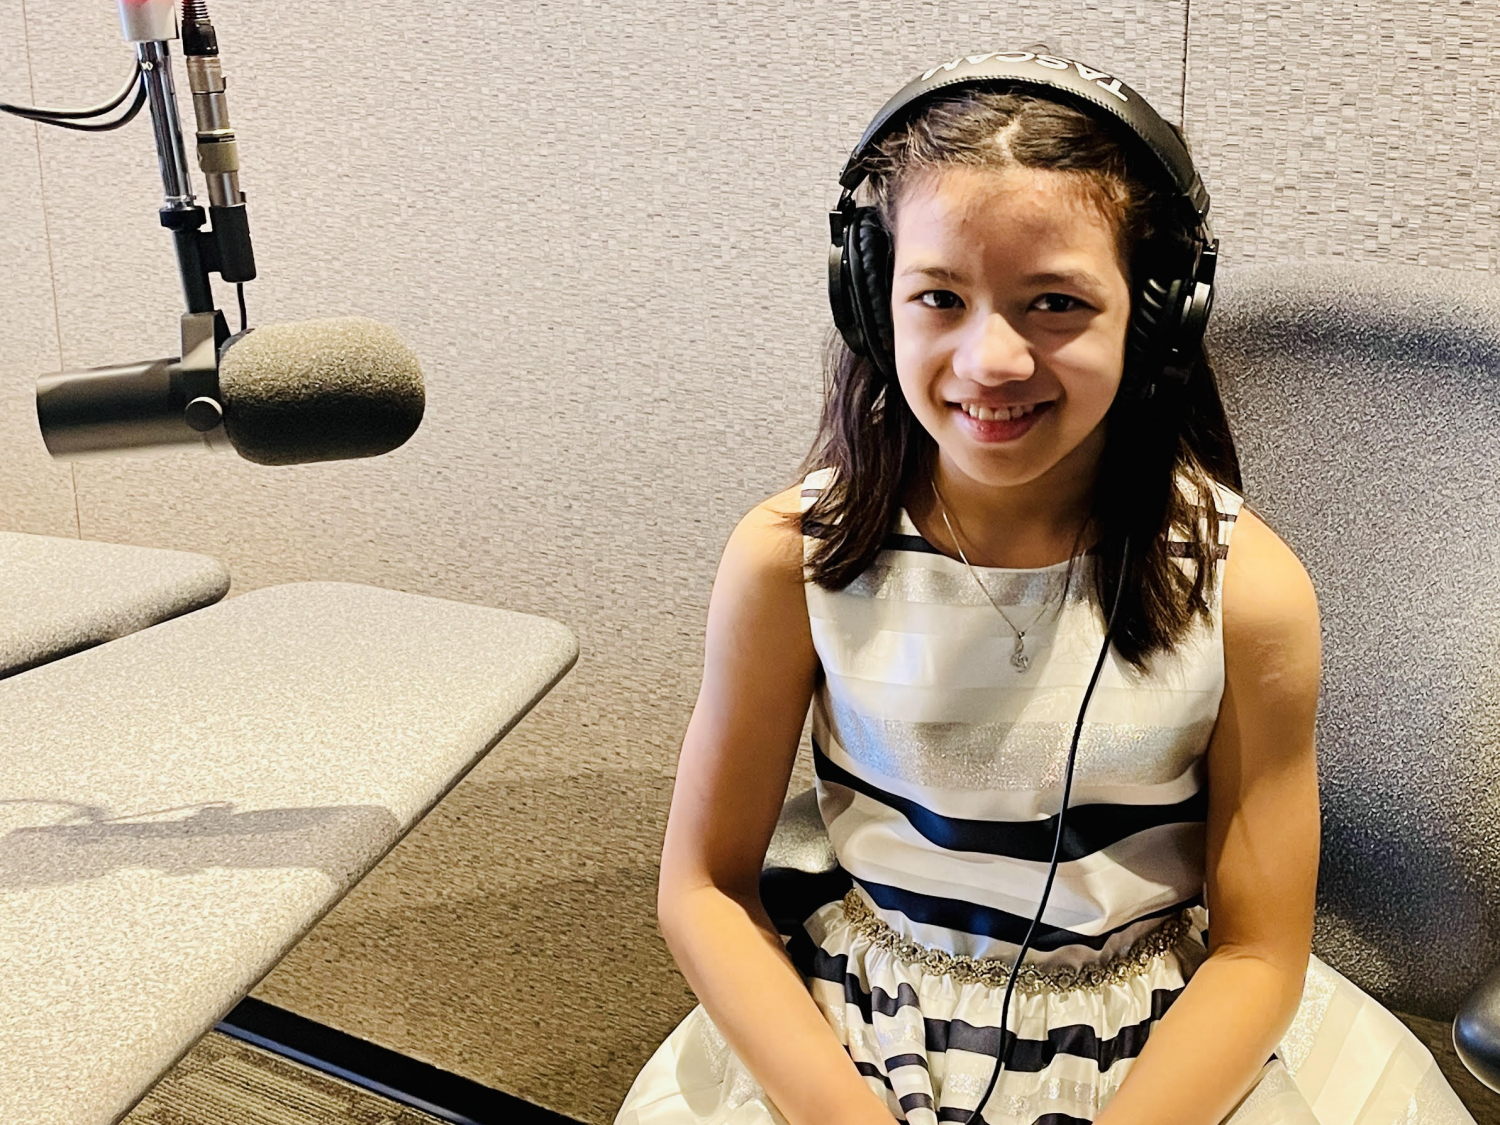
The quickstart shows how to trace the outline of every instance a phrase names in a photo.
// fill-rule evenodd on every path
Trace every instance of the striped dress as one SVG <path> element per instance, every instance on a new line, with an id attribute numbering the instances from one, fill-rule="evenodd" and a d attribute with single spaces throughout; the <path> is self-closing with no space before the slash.
<path id="1" fill-rule="evenodd" d="M 894 1118 L 920 1125 L 968 1121 L 988 1082 L 999 1047 L 1000 1004 L 1009 967 L 1034 915 L 1049 866 L 1071 733 L 1102 641 L 1103 624 L 1091 599 L 1093 556 L 1039 569 L 976 568 L 977 578 L 1025 636 L 1029 667 L 1013 667 L 1014 634 L 963 564 L 935 550 L 904 513 L 874 563 L 843 591 L 807 585 L 808 616 L 822 673 L 813 703 L 812 732 L 819 807 L 840 867 L 834 877 L 808 881 L 820 894 L 792 911 L 786 947 L 826 1019 Z M 1141 673 L 1110 652 L 1082 728 L 1060 865 L 1050 899 L 1011 1000 L 1008 1065 L 974 1125 L 1072 1125 L 1092 1120 L 1125 1078 L 1152 1030 L 1205 958 L 1205 756 L 1224 686 L 1223 638 L 1216 611 Z M 1381 1125 L 1409 1122 L 1471 1122 L 1419 1042 L 1376 1003 L 1315 959 L 1297 1022 L 1232 1119 L 1236 1125 Z M 635 1080 L 615 1125 L 782 1125 L 784 1119 L 699 1007 L 675 1030 Z M 1226 557 L 1241 498 L 1220 489 L 1220 558 Z M 827 481 L 816 473 L 803 484 L 804 506 Z M 767 903 L 773 917 L 788 917 L 788 903 Z M 1210 585 L 1217 608 L 1222 562 Z"/>

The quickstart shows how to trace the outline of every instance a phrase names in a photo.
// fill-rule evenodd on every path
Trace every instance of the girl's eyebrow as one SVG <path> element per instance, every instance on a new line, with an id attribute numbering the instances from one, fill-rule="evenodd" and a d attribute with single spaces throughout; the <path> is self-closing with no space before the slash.
<path id="1" fill-rule="evenodd" d="M 1026 283 L 1031 285 L 1056 284 L 1094 290 L 1100 288 L 1101 281 L 1088 271 L 1048 271 L 1031 274 L 1024 279 Z"/>
<path id="2" fill-rule="evenodd" d="M 938 281 L 953 283 L 962 283 L 966 278 L 961 272 L 955 271 L 946 267 L 934 265 L 935 266 L 926 266 L 910 267 L 902 271 L 901 276 L 923 275 Z"/>
<path id="3" fill-rule="evenodd" d="M 1028 285 L 1058 285 L 1076 287 L 1095 292 L 1102 287 L 1100 280 L 1088 271 L 1044 271 L 1027 275 L 1021 280 Z M 964 273 L 939 265 L 909 267 L 901 272 L 902 277 L 919 275 L 941 282 L 956 284 L 964 283 L 967 279 Z"/>

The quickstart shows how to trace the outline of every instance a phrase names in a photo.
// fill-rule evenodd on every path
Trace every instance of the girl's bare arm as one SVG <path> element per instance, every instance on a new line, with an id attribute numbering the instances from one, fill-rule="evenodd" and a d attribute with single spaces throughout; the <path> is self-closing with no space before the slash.
<path id="1" fill-rule="evenodd" d="M 1210 913 L 1210 955 L 1156 1028 L 1115 1096 L 1098 1119 L 1098 1125 L 1214 1125 L 1225 1117 L 1248 1090 L 1294 1016 L 1300 1000 L 1311 943 L 1320 826 L 1313 730 L 1320 674 L 1320 636 L 1316 599 L 1305 571 L 1290 549 L 1247 509 L 1239 517 L 1226 567 L 1222 604 L 1226 686 L 1208 756 L 1207 896 Z"/>
<path id="2" fill-rule="evenodd" d="M 890 1125 L 893 1116 L 865 1083 L 794 969 L 758 896 L 761 863 L 783 801 L 817 671 L 803 586 L 801 537 L 783 513 L 798 510 L 796 488 L 752 510 L 733 533 L 721 559 L 709 609 L 703 682 L 681 752 L 662 857 L 657 910 L 662 930 L 675 960 L 712 1019 L 791 1125 Z"/>

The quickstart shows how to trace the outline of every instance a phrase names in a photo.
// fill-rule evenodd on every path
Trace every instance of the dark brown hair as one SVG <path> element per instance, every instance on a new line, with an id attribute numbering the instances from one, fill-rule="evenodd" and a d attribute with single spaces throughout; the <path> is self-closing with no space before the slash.
<path id="1" fill-rule="evenodd" d="M 1087 528 L 1097 533 L 1094 601 L 1109 616 L 1129 540 L 1130 555 L 1114 632 L 1115 647 L 1126 660 L 1143 670 L 1152 654 L 1171 647 L 1199 615 L 1207 616 L 1220 524 L 1212 481 L 1241 489 L 1237 456 L 1210 363 L 1200 349 L 1184 389 L 1146 401 L 1140 393 L 1150 374 L 1127 369 L 1106 421 L 1107 432 Z M 1075 176 L 1084 198 L 1113 221 L 1132 285 L 1143 276 L 1171 277 L 1188 268 L 1189 239 L 1171 195 L 1134 167 L 1133 157 L 1107 128 L 1080 110 L 1025 94 L 969 90 L 943 97 L 880 142 L 869 162 L 868 190 L 889 231 L 895 229 L 895 209 L 914 179 L 951 167 L 1047 169 Z M 936 446 L 912 413 L 898 384 L 886 381 L 868 359 L 854 355 L 835 330 L 825 354 L 825 400 L 819 430 L 803 471 L 832 467 L 832 479 L 799 520 L 802 532 L 816 539 L 808 558 L 808 577 L 825 588 L 842 589 L 869 566 L 881 549 L 909 488 L 932 473 Z"/>

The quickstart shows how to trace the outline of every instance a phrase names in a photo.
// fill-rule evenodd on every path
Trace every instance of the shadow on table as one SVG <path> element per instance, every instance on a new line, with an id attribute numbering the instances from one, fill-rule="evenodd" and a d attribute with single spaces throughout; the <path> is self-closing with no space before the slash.
<path id="1" fill-rule="evenodd" d="M 0 801 L 0 823 L 51 809 L 53 823 L 19 825 L 0 837 L 0 889 L 23 889 L 85 881 L 127 868 L 150 868 L 172 875 L 187 875 L 209 868 L 315 868 L 344 883 L 387 848 L 400 829 L 398 819 L 386 808 L 375 805 L 341 805 L 236 811 L 232 802 L 211 802 L 143 813 L 111 816 L 105 808 L 58 801 Z"/>

